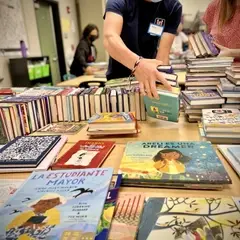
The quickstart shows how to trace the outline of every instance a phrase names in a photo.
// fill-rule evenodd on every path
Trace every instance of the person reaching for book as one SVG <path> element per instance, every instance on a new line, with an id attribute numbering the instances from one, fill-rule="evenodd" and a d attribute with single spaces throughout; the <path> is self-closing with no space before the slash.
<path id="1" fill-rule="evenodd" d="M 214 44 L 219 48 L 220 52 L 219 56 L 225 56 L 237 58 L 240 58 L 240 34 L 239 30 L 240 20 L 240 0 L 213 0 L 209 5 L 203 17 L 203 20 L 207 26 L 207 31 L 213 36 L 214 40 Z"/>
<path id="2" fill-rule="evenodd" d="M 156 80 L 160 81 L 165 85 L 168 90 L 171 90 L 171 86 L 164 77 L 163 74 L 157 71 L 157 65 L 165 65 L 169 64 L 169 53 L 181 19 L 182 11 L 182 6 L 178 0 L 107 0 L 106 11 L 104 18 L 104 45 L 110 56 L 107 74 L 107 80 L 126 77 L 134 74 L 139 83 L 141 93 L 150 97 L 158 98 L 156 87 Z"/>

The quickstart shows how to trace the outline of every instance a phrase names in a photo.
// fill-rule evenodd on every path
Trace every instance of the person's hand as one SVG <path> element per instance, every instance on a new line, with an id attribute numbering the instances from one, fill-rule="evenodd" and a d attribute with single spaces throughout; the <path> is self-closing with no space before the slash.
<path id="1" fill-rule="evenodd" d="M 213 42 L 220 51 L 219 55 L 217 56 L 220 57 L 231 57 L 231 49 L 230 49 L 219 44 L 215 42 Z"/>
<path id="2" fill-rule="evenodd" d="M 94 73 L 94 69 L 90 66 L 88 66 L 85 70 L 86 75 L 93 75 Z"/>
<path id="3" fill-rule="evenodd" d="M 160 81 L 168 90 L 171 90 L 171 86 L 168 82 L 164 77 L 162 73 L 161 73 L 157 70 L 157 66 L 162 65 L 162 62 L 158 60 L 154 59 L 142 59 L 136 69 L 135 74 L 136 77 L 139 82 L 140 91 L 142 95 L 146 95 L 151 98 L 153 97 L 158 99 L 159 98 L 156 87 L 156 80 Z"/>

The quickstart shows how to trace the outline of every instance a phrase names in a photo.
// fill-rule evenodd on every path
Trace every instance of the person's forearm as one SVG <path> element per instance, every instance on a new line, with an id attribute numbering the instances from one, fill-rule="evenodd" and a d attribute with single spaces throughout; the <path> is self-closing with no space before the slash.
<path id="1" fill-rule="evenodd" d="M 110 56 L 119 62 L 123 65 L 130 69 L 131 69 L 135 66 L 134 65 L 138 58 L 138 55 L 129 50 L 122 40 L 120 36 L 116 34 L 109 34 L 105 36 L 104 37 L 104 46 L 105 48 L 108 52 Z"/>
<path id="2" fill-rule="evenodd" d="M 240 49 L 230 49 L 230 56 L 233 57 L 240 58 Z"/>
<path id="3" fill-rule="evenodd" d="M 156 57 L 156 59 L 162 61 L 163 63 L 163 65 L 169 65 L 169 54 L 164 52 L 165 53 L 161 53 L 159 50 Z"/>

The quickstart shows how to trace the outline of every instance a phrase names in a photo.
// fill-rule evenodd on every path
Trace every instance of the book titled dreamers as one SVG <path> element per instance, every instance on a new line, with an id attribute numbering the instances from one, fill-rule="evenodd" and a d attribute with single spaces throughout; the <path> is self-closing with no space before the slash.
<path id="1" fill-rule="evenodd" d="M 32 173 L 28 179 L 24 184 L 5 204 L 0 210 L 1 219 L 0 220 L 0 239 L 45 239 L 49 240 L 58 239 L 85 239 L 94 240 L 97 229 L 111 180 L 113 170 L 109 168 L 96 169 L 76 170 L 64 170 L 60 171 Z"/>

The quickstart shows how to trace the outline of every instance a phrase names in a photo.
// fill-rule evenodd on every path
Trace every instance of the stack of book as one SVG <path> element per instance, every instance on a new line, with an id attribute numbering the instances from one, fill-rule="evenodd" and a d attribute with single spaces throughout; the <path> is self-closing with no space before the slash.
<path id="1" fill-rule="evenodd" d="M 222 143 L 239 143 L 240 141 L 240 111 L 237 109 L 203 109 L 202 112 L 202 121 L 203 129 L 205 136 L 206 139 L 212 142 L 217 143 L 217 142 Z"/>
<path id="2" fill-rule="evenodd" d="M 186 63 L 185 59 L 174 59 L 170 60 L 170 63 L 174 71 L 174 72 L 185 71 L 186 71 L 187 66 Z"/>
<path id="3" fill-rule="evenodd" d="M 186 90 L 192 90 L 201 89 L 216 90 L 221 78 L 227 77 L 225 72 L 227 67 L 230 67 L 233 61 L 233 58 L 228 57 L 224 57 L 222 58 L 214 58 L 194 59 L 190 59 L 186 60 L 187 62 L 187 69 L 186 80 L 185 87 L 186 85 Z"/>
<path id="4" fill-rule="evenodd" d="M 240 145 L 217 145 L 218 148 L 225 158 L 229 163 L 238 175 L 240 178 Z"/>
<path id="5" fill-rule="evenodd" d="M 120 166 L 120 170 L 123 176 L 122 184 L 126 186 L 159 187 L 190 188 L 205 189 L 220 189 L 225 185 L 231 184 L 231 180 L 222 163 L 218 157 L 210 142 L 202 141 L 204 142 L 129 142 L 126 147 Z"/>
<path id="6" fill-rule="evenodd" d="M 89 88 L 85 89 L 81 88 L 70 88 L 48 87 L 40 87 L 26 90 L 26 91 L 18 95 L 9 96 L 0 101 L 0 112 L 1 130 L 9 141 L 14 139 L 16 137 L 29 134 L 51 123 L 64 122 L 73 122 L 86 121 L 97 113 L 98 114 L 108 112 L 135 112 L 136 120 L 146 120 L 146 113 L 143 98 L 140 93 L 139 87 L 132 87 L 130 91 L 120 87 L 112 88 L 104 87 L 106 88 Z"/>
<path id="7" fill-rule="evenodd" d="M 221 82 L 218 87 L 218 92 L 219 92 L 221 96 L 226 97 L 226 104 L 222 105 L 223 108 L 235 108 L 240 109 L 240 64 L 238 63 L 233 63 L 232 66 L 227 68 L 226 72 L 227 78 L 221 79 Z"/>
<path id="8" fill-rule="evenodd" d="M 209 90 L 198 90 L 194 91 L 182 91 L 182 99 L 185 113 L 189 122 L 197 122 L 201 120 L 202 114 L 202 109 L 217 108 L 219 108 L 225 101 L 225 99 L 220 96 L 217 91 Z"/>
<path id="9" fill-rule="evenodd" d="M 52 136 L 26 136 L 18 137 L 11 141 L 0 149 L 0 172 L 4 173 L 9 172 L 27 172 L 47 170 L 49 167 L 55 160 L 58 154 L 66 142 L 68 137 L 64 136 L 50 135 Z"/>
<path id="10" fill-rule="evenodd" d="M 189 41 L 192 47 L 194 53 L 196 57 L 200 57 L 217 56 L 219 53 L 219 49 L 214 45 L 212 36 L 209 34 L 205 32 L 199 32 L 197 33 L 189 36 Z"/>
<path id="11" fill-rule="evenodd" d="M 115 113 L 103 113 L 94 115 L 93 117 L 89 119 L 88 124 L 88 129 L 87 131 L 89 136 L 113 135 L 130 134 L 134 134 L 138 133 L 138 128 L 134 113 L 117 112 Z"/>

